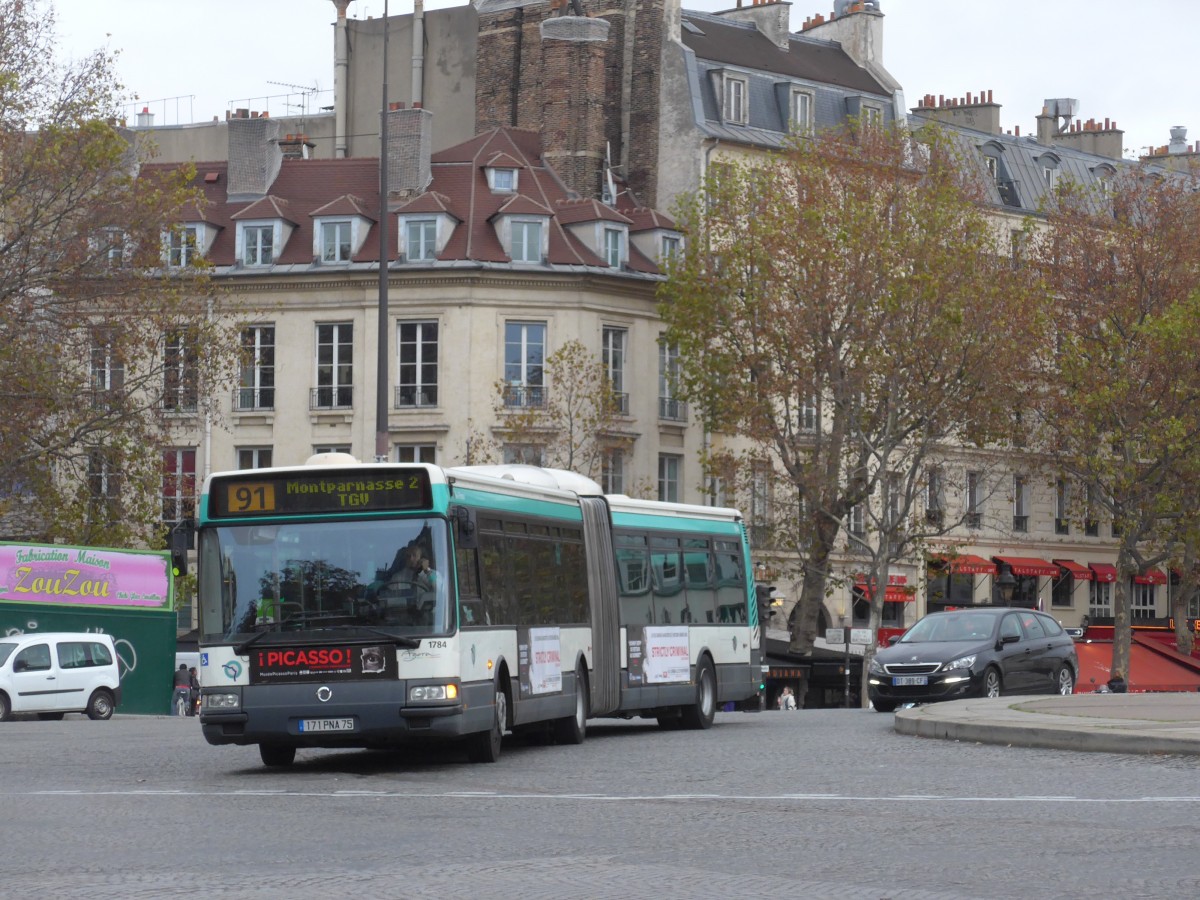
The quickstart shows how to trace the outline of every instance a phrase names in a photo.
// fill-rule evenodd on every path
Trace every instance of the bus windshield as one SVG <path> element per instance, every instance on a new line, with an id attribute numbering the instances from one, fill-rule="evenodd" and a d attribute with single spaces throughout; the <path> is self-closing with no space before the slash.
<path id="1" fill-rule="evenodd" d="M 271 632 L 290 632 L 336 628 L 366 628 L 404 634 L 445 634 L 456 625 L 450 601 L 447 528 L 445 519 L 428 517 L 337 523 L 336 528 L 325 522 L 223 526 L 202 530 L 200 549 L 200 628 L 208 640 Z"/>

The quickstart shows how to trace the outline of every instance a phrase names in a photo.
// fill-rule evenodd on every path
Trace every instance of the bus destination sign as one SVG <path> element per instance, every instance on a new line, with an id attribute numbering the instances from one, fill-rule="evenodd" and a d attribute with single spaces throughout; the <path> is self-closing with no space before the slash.
<path id="1" fill-rule="evenodd" d="M 209 513 L 211 518 L 226 518 L 320 514 L 399 510 L 429 509 L 432 502 L 428 473 L 422 469 L 408 470 L 392 470 L 371 474 L 347 471 L 265 473 L 259 472 L 215 481 L 210 492 Z"/>

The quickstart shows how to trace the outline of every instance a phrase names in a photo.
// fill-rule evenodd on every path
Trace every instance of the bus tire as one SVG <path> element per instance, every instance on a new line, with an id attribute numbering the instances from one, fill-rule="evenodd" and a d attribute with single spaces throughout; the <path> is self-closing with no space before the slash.
<path id="1" fill-rule="evenodd" d="M 289 767 L 295 762 L 296 748 L 292 746 L 265 743 L 259 745 L 260 758 L 265 766 L 272 767 Z"/>
<path id="2" fill-rule="evenodd" d="M 696 676 L 696 696 L 694 704 L 682 708 L 682 724 L 684 728 L 706 730 L 713 724 L 716 708 L 717 688 L 715 674 L 710 658 L 704 655 L 698 664 Z"/>
<path id="3" fill-rule="evenodd" d="M 587 676 L 582 663 L 577 669 L 575 675 L 575 710 L 573 715 L 554 721 L 554 735 L 557 743 L 562 744 L 577 745 L 584 742 L 586 735 L 586 726 L 589 710 L 589 696 Z"/>
<path id="4" fill-rule="evenodd" d="M 507 695 L 498 681 L 495 686 L 494 713 L 492 725 L 489 730 L 471 735 L 467 742 L 468 759 L 473 763 L 495 763 L 500 757 L 503 735 L 507 722 Z"/>

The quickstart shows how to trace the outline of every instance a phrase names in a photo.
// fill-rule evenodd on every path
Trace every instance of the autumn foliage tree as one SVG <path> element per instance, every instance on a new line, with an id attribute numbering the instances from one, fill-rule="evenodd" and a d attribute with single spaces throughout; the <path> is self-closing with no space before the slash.
<path id="1" fill-rule="evenodd" d="M 196 421 L 235 370 L 237 337 L 210 308 L 210 290 L 202 268 L 169 272 L 162 264 L 164 233 L 194 198 L 187 185 L 186 169 L 157 180 L 141 176 L 142 157 L 119 128 L 115 59 L 102 51 L 66 66 L 56 62 L 53 10 L 31 1 L 0 5 L 0 409 L 0 531 L 6 536 L 114 545 L 161 542 L 162 447 L 172 440 L 172 424 Z"/>
<path id="2" fill-rule="evenodd" d="M 802 589 L 790 636 L 791 650 L 805 654 L 811 648 L 839 545 L 853 511 L 865 503 L 879 512 L 877 529 L 850 548 L 873 574 L 872 626 L 880 622 L 888 562 L 911 549 L 913 513 L 931 466 L 946 449 L 986 442 L 1011 419 L 1005 387 L 1020 379 L 1024 363 L 1014 330 L 1028 320 L 1021 307 L 1031 295 L 1005 256 L 1006 248 L 979 201 L 978 183 L 949 140 L 934 127 L 916 137 L 902 129 L 874 129 L 853 122 L 850 127 L 792 141 L 786 149 L 768 157 L 721 165 L 676 216 L 690 238 L 661 292 L 661 313 L 682 356 L 682 389 L 710 428 L 749 461 L 768 462 L 777 481 L 776 547 L 798 562 Z"/>
<path id="3" fill-rule="evenodd" d="M 1039 402 L 1045 449 L 1065 473 L 1080 483 L 1110 522 L 1117 545 L 1118 578 L 1114 588 L 1113 675 L 1128 678 L 1131 635 L 1129 588 L 1131 578 L 1172 557 L 1172 546 L 1192 530 L 1184 498 L 1193 498 L 1200 457 L 1200 231 L 1195 226 L 1200 207 L 1195 175 L 1129 170 L 1111 179 L 1098 194 L 1064 183 L 1034 246 L 1034 256 L 1055 299 L 1053 326 L 1040 348 L 1045 381 Z"/>

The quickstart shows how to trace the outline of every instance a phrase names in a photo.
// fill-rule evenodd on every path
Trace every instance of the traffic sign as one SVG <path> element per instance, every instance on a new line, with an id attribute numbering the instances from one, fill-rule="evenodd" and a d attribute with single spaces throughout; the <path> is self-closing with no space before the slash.
<path id="1" fill-rule="evenodd" d="M 846 643 L 846 629 L 835 627 L 826 628 L 825 639 L 828 644 L 842 644 Z"/>

